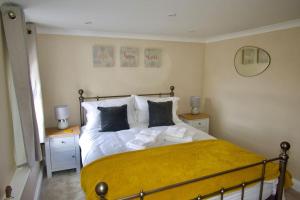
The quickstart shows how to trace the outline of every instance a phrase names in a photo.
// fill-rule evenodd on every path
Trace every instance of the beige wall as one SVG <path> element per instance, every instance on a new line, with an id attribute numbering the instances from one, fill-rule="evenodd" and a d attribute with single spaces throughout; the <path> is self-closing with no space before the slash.
<path id="1" fill-rule="evenodd" d="M 156 92 L 164 92 L 169 91 L 169 85 L 175 85 L 175 94 L 181 97 L 180 108 L 180 112 L 184 112 L 189 111 L 189 96 L 194 95 L 200 95 L 202 90 L 202 77 L 204 46 L 203 44 L 199 44 L 176 42 L 169 42 L 142 40 L 116 39 L 108 39 L 96 37 L 50 35 L 43 34 L 38 36 L 38 49 L 44 104 L 46 126 L 55 126 L 56 122 L 54 116 L 54 105 L 65 104 L 69 105 L 72 113 L 70 119 L 71 123 L 79 123 L 79 116 L 78 89 L 83 88 L 88 95 L 105 95 L 128 94 Z M 95 44 L 106 44 L 115 46 L 116 66 L 111 68 L 93 67 L 92 60 L 92 46 Z M 119 56 L 120 46 L 139 47 L 140 61 L 139 67 L 135 68 L 119 67 Z M 163 52 L 162 68 L 145 68 L 143 58 L 143 50 L 148 47 L 162 48 Z"/>
<path id="2" fill-rule="evenodd" d="M 217 137 L 228 139 L 247 148 L 266 155 L 267 156 L 277 156 L 280 142 L 286 140 L 290 142 L 292 146 L 290 153 L 290 158 L 289 168 L 297 179 L 300 180 L 300 161 L 299 157 L 300 149 L 300 134 L 299 130 L 300 118 L 300 28 L 295 28 L 291 29 L 278 31 L 257 35 L 207 44 L 205 49 L 204 90 L 203 94 L 206 99 L 204 105 L 204 109 L 212 116 L 211 131 Z M 262 74 L 255 77 L 246 78 L 238 75 L 235 70 L 234 65 L 234 56 L 237 49 L 245 45 L 251 45 L 260 47 L 268 51 L 271 56 L 271 66 Z"/>
<path id="3" fill-rule="evenodd" d="M 15 171 L 15 167 L 13 143 L 13 131 L 11 114 L 9 102 L 8 98 L 9 98 L 7 87 L 6 70 L 5 66 L 7 65 L 6 58 L 6 52 L 4 36 L 1 16 L 0 19 L 0 95 L 0 127 L 0 161 L 0 200 L 4 195 L 5 187 L 10 184 L 11 179 Z"/>
<path id="4" fill-rule="evenodd" d="M 78 97 L 77 90 L 83 87 L 88 95 L 109 95 L 126 93 L 166 91 L 171 84 L 176 85 L 176 94 L 182 98 L 179 110 L 183 112 L 189 111 L 189 104 L 188 99 L 190 95 L 200 95 L 205 97 L 203 109 L 211 115 L 211 132 L 218 137 L 228 139 L 240 145 L 268 156 L 277 156 L 279 152 L 279 145 L 281 141 L 286 140 L 292 143 L 291 156 L 289 167 L 295 177 L 300 180 L 299 169 L 300 161 L 296 159 L 300 150 L 300 137 L 297 125 L 300 124 L 300 95 L 299 91 L 300 79 L 300 61 L 299 57 L 300 47 L 300 28 L 273 32 L 252 36 L 212 43 L 206 44 L 207 45 L 188 43 L 120 39 L 109 39 L 92 37 L 48 35 L 42 34 L 38 36 L 39 57 L 44 101 L 46 126 L 55 126 L 55 121 L 53 111 L 54 105 L 63 104 L 69 105 L 71 109 L 71 123 L 78 123 L 79 119 Z M 271 56 L 271 65 L 264 73 L 258 76 L 249 78 L 241 77 L 236 73 L 233 63 L 236 50 L 244 45 L 252 45 L 260 47 L 268 51 Z M 105 44 L 114 45 L 116 49 L 116 66 L 112 68 L 94 68 L 92 64 L 92 48 L 93 44 Z M 118 63 L 119 57 L 119 46 L 135 46 L 140 48 L 140 66 L 136 68 L 121 68 Z M 158 47 L 163 49 L 163 66 L 158 69 L 145 68 L 143 64 L 143 51 L 144 47 Z"/>

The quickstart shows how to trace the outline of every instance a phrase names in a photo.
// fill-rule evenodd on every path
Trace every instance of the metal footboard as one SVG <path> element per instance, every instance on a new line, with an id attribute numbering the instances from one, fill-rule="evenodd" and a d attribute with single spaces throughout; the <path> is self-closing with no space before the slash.
<path id="1" fill-rule="evenodd" d="M 249 185 L 255 183 L 260 183 L 259 200 L 261 200 L 263 195 L 263 186 L 264 184 L 266 167 L 267 163 L 275 161 L 279 161 L 279 170 L 280 174 L 278 178 L 278 182 L 276 194 L 275 199 L 278 200 L 282 200 L 285 180 L 286 169 L 289 157 L 288 155 L 288 151 L 290 148 L 290 144 L 287 142 L 282 142 L 280 145 L 282 153 L 278 157 L 274 158 L 265 160 L 255 163 L 224 171 L 213 174 L 192 179 L 170 185 L 164 186 L 150 190 L 145 191 L 141 190 L 140 192 L 127 196 L 119 198 L 119 200 L 124 200 L 137 199 L 144 200 L 148 196 L 155 193 L 179 187 L 185 185 L 209 179 L 215 177 L 239 171 L 245 169 L 258 166 L 262 166 L 261 172 L 261 176 L 255 179 L 244 182 L 237 185 L 226 188 L 221 188 L 217 191 L 207 194 L 200 194 L 196 197 L 193 198 L 193 200 L 200 200 L 215 196 L 220 195 L 221 200 L 224 200 L 224 193 L 234 190 L 241 189 L 241 200 L 244 200 L 245 188 Z M 100 182 L 96 185 L 95 190 L 96 194 L 98 195 L 100 200 L 107 200 L 106 195 L 109 189 L 108 184 L 104 182 Z"/>

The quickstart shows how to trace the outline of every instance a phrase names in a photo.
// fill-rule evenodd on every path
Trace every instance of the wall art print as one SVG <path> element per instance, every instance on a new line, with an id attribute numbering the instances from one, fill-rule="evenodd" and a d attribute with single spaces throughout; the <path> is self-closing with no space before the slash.
<path id="1" fill-rule="evenodd" d="M 130 47 L 121 47 L 120 50 L 120 63 L 121 67 L 137 67 L 139 64 L 139 50 L 138 48 Z"/>
<path id="2" fill-rule="evenodd" d="M 115 63 L 114 58 L 114 48 L 113 46 L 95 45 L 93 47 L 93 61 L 94 67 L 113 67 Z"/>
<path id="3" fill-rule="evenodd" d="M 162 51 L 161 49 L 155 48 L 147 48 L 144 50 L 144 54 L 145 58 L 144 56 L 145 67 L 152 67 L 156 68 L 161 67 Z"/>

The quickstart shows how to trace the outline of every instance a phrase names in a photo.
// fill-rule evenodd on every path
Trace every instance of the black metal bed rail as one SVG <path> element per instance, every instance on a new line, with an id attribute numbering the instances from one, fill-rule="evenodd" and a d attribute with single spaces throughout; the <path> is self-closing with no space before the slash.
<path id="1" fill-rule="evenodd" d="M 178 187 L 196 182 L 198 182 L 219 176 L 227 174 L 262 165 L 262 169 L 260 177 L 256 179 L 250 180 L 246 182 L 226 188 L 221 188 L 220 190 L 207 194 L 200 194 L 192 200 L 200 200 L 214 196 L 220 195 L 222 200 L 224 197 L 225 192 L 231 191 L 236 189 L 241 188 L 242 192 L 241 193 L 241 199 L 243 200 L 246 186 L 258 182 L 262 183 L 260 185 L 259 199 L 262 199 L 263 190 L 263 186 L 265 178 L 265 172 L 267 163 L 279 160 L 279 168 L 280 174 L 278 180 L 277 189 L 275 199 L 278 200 L 282 200 L 283 196 L 283 193 L 285 178 L 286 169 L 289 156 L 287 152 L 290 148 L 290 144 L 287 142 L 283 142 L 280 144 L 282 152 L 278 157 L 274 158 L 265 160 L 251 164 L 231 169 L 212 174 L 196 178 L 181 182 L 169 185 L 146 191 L 141 190 L 141 192 L 131 195 L 119 198 L 118 200 L 126 200 L 137 199 L 144 200 L 145 197 L 155 193 L 164 191 Z M 100 200 L 107 200 L 105 197 L 109 189 L 107 183 L 103 182 L 100 182 L 96 185 L 95 190 L 96 194 L 99 196 Z"/>
<path id="2" fill-rule="evenodd" d="M 259 178 L 255 179 L 252 179 L 254 180 L 244 182 L 240 184 L 226 188 L 221 188 L 220 190 L 213 192 L 210 193 L 202 196 L 200 195 L 199 195 L 191 200 L 201 200 L 215 196 L 220 195 L 221 195 L 221 199 L 223 199 L 225 193 L 230 191 L 235 190 L 239 188 L 242 188 L 241 197 L 242 200 L 244 199 L 244 195 L 245 189 L 248 185 L 259 182 L 260 181 L 265 179 Z"/>
<path id="3" fill-rule="evenodd" d="M 280 159 L 279 157 L 268 160 L 267 160 L 251 164 L 235 168 L 228 170 L 223 171 L 213 174 L 196 178 L 185 181 L 178 183 L 165 186 L 156 189 L 145 191 L 143 191 L 143 196 L 149 195 L 155 193 L 171 189 L 181 186 L 189 184 L 196 182 L 198 182 L 212 178 L 223 175 L 238 171 L 256 166 L 261 165 L 265 162 L 269 162 Z M 128 196 L 118 199 L 121 200 L 128 200 L 137 198 L 141 196 L 141 192 L 130 196 Z"/>

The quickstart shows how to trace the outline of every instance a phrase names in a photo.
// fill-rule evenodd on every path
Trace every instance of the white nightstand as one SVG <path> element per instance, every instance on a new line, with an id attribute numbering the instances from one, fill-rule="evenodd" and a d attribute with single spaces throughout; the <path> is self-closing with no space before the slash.
<path id="1" fill-rule="evenodd" d="M 52 172 L 57 171 L 75 168 L 77 173 L 81 172 L 80 171 L 80 154 L 78 141 L 79 141 L 80 130 L 80 126 L 72 126 L 69 128 L 64 130 L 60 130 L 56 128 L 47 128 L 46 131 L 45 148 L 46 158 L 47 174 L 47 178 L 52 177 Z"/>
<path id="2" fill-rule="evenodd" d="M 209 133 L 209 115 L 204 113 L 194 114 L 187 113 L 185 114 L 181 114 L 179 115 L 180 119 L 184 121 L 186 123 L 192 126 L 193 127 L 203 131 L 207 133 Z"/>

